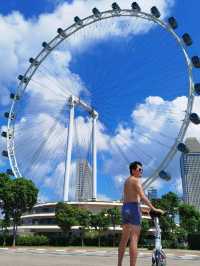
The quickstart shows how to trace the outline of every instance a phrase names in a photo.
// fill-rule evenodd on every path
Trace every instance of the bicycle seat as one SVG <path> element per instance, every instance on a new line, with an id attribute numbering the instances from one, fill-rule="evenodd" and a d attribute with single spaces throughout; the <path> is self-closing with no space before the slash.
<path id="1" fill-rule="evenodd" d="M 150 213 L 149 213 L 152 219 L 155 218 L 160 218 L 161 214 L 162 213 L 156 212 L 151 210 Z"/>

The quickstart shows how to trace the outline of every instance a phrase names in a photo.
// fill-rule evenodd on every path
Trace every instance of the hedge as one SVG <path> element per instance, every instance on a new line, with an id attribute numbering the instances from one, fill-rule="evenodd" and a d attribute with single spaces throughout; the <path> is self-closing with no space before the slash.
<path id="1" fill-rule="evenodd" d="M 18 236 L 16 240 L 16 245 L 23 246 L 37 246 L 48 245 L 49 243 L 49 241 L 47 237 L 42 235 L 27 235 L 25 236 Z"/>
<path id="2" fill-rule="evenodd" d="M 57 246 L 81 246 L 81 240 L 80 236 L 74 235 L 68 236 L 62 233 L 60 234 L 47 234 L 49 233 L 41 235 L 31 235 L 17 236 L 16 245 L 21 246 L 40 246 L 44 245 Z M 195 250 L 200 250 L 200 233 L 196 233 L 188 235 L 188 248 Z M 98 241 L 97 232 L 86 232 L 84 240 L 84 244 L 87 246 L 98 246 Z M 169 240 L 164 240 L 163 238 L 162 243 L 163 248 L 182 248 L 180 249 L 186 248 L 184 244 L 177 241 Z M 106 235 L 101 235 L 101 246 L 113 246 L 113 236 L 110 234 Z M 150 249 L 154 249 L 154 239 L 141 239 L 139 243 L 139 247 L 145 247 Z M 6 245 L 11 247 L 12 243 L 12 236 L 6 236 Z M 116 246 L 120 245 L 119 244 L 120 238 L 120 234 L 116 232 Z M 0 246 L 3 246 L 3 237 L 4 236 L 0 235 Z"/>
<path id="3" fill-rule="evenodd" d="M 21 246 L 36 246 L 49 245 L 49 240 L 46 236 L 40 235 L 27 235 L 23 236 L 17 236 L 16 241 L 16 245 Z M 6 239 L 6 245 L 11 247 L 13 238 L 12 236 L 7 236 Z M 3 236 L 0 236 L 0 244 L 2 247 L 3 243 Z"/>

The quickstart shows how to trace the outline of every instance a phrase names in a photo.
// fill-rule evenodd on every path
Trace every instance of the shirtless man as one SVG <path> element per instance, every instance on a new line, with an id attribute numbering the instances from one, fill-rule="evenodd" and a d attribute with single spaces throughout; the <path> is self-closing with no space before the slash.
<path id="1" fill-rule="evenodd" d="M 119 246 L 118 255 L 118 266 L 122 266 L 122 262 L 128 241 L 130 238 L 129 256 L 130 254 L 130 266 L 136 266 L 137 254 L 137 246 L 140 234 L 141 224 L 141 220 L 140 201 L 142 201 L 152 210 L 159 213 L 163 214 L 164 211 L 155 208 L 144 194 L 140 181 L 143 171 L 142 164 L 139 162 L 134 162 L 129 165 L 130 173 L 130 177 L 127 178 L 124 185 L 124 197 L 122 209 L 122 221 L 123 227 L 121 239 Z"/>

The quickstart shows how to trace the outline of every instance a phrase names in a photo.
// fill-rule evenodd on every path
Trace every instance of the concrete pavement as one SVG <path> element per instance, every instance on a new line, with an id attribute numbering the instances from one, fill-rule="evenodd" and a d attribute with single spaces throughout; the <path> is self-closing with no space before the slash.
<path id="1" fill-rule="evenodd" d="M 117 249 L 112 249 L 100 248 L 102 249 L 92 248 L 85 249 L 77 248 L 32 248 L 28 248 L 4 249 L 0 248 L 0 265 L 5 266 L 28 266 L 65 266 L 103 266 L 107 265 L 112 266 L 116 266 L 117 262 Z M 200 252 L 196 251 L 188 251 L 168 250 L 166 251 L 168 258 L 168 266 L 184 266 L 189 265 L 200 266 Z M 147 266 L 151 265 L 151 251 L 145 250 L 139 250 L 139 253 L 137 266 Z M 129 261 L 128 253 L 127 251 L 124 261 L 124 266 L 129 266 Z"/>

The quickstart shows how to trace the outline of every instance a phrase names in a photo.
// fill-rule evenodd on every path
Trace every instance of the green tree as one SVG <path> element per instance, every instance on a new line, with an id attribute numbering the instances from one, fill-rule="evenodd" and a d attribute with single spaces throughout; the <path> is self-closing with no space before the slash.
<path id="1" fill-rule="evenodd" d="M 70 238 L 71 232 L 71 227 L 79 225 L 78 222 L 78 208 L 69 204 L 61 202 L 59 202 L 56 206 L 55 213 L 55 217 L 58 225 L 64 233 L 66 233 Z"/>
<path id="2" fill-rule="evenodd" d="M 2 229 L 4 242 L 3 245 L 6 245 L 6 238 L 8 234 L 8 229 L 6 229 L 10 226 L 11 222 L 11 204 L 13 201 L 13 197 L 11 189 L 12 189 L 12 181 L 10 177 L 6 174 L 4 173 L 0 173 L 0 200 L 3 217 L 3 218 L 1 221 L 1 227 Z"/>
<path id="3" fill-rule="evenodd" d="M 176 215 L 178 211 L 178 208 L 180 204 L 180 200 L 176 194 L 172 192 L 170 192 L 162 196 L 161 201 L 161 203 L 163 207 L 171 217 L 174 221 Z"/>
<path id="4" fill-rule="evenodd" d="M 194 207 L 190 205 L 185 204 L 181 204 L 179 208 L 180 222 L 181 227 L 185 229 L 188 233 L 194 233 L 199 231 L 200 229 L 200 212 Z"/>
<path id="5" fill-rule="evenodd" d="M 98 245 L 100 248 L 101 244 L 101 238 L 102 232 L 103 232 L 108 228 L 109 224 L 109 217 L 106 211 L 107 210 L 102 210 L 100 213 L 94 214 L 91 215 L 90 224 L 93 227 L 98 231 Z"/>
<path id="6" fill-rule="evenodd" d="M 176 232 L 177 239 L 180 244 L 182 244 L 181 247 L 186 247 L 188 240 L 188 233 L 185 229 L 181 227 L 177 227 Z"/>
<path id="7" fill-rule="evenodd" d="M 3 238 L 3 246 L 6 246 L 6 239 L 8 235 L 8 228 L 10 225 L 10 219 L 8 219 L 4 217 L 4 218 L 0 220 L 0 227 L 2 232 Z"/>
<path id="8" fill-rule="evenodd" d="M 116 225 L 120 225 L 121 216 L 119 208 L 116 207 L 114 208 L 107 209 L 107 212 L 109 216 L 110 222 L 114 230 L 113 239 L 113 246 L 115 246 L 116 238 Z"/>
<path id="9" fill-rule="evenodd" d="M 152 200 L 152 203 L 158 208 L 160 208 L 166 211 L 165 215 L 161 216 L 160 218 L 160 222 L 163 234 L 167 240 L 175 241 L 176 240 L 176 236 L 175 234 L 177 226 L 176 225 L 175 220 L 175 216 L 177 215 L 180 202 L 179 198 L 178 197 L 175 193 L 171 192 L 167 193 L 168 194 L 163 195 L 161 199 L 156 199 Z"/>
<path id="10" fill-rule="evenodd" d="M 10 207 L 12 200 L 13 202 L 12 185 L 12 179 L 7 175 L 3 173 L 0 173 L 0 197 L 2 213 L 3 213 L 7 220 L 10 220 L 11 215 L 10 211 Z"/>
<path id="11" fill-rule="evenodd" d="M 82 208 L 78 208 L 78 212 L 76 216 L 78 221 L 78 223 L 80 227 L 81 237 L 81 242 L 83 248 L 84 245 L 85 231 L 86 231 L 90 224 L 90 222 L 91 212 L 87 210 Z"/>
<path id="12" fill-rule="evenodd" d="M 20 223 L 20 218 L 22 215 L 24 213 L 31 210 L 36 203 L 37 201 L 38 190 L 35 186 L 33 182 L 24 178 L 11 179 L 8 175 L 4 174 L 0 174 L 0 199 L 2 202 L 2 207 L 3 213 L 6 218 L 7 222 L 12 218 L 13 232 L 13 246 L 15 246 L 17 232 L 17 228 Z"/>

